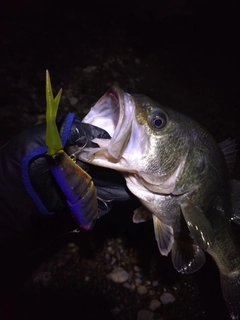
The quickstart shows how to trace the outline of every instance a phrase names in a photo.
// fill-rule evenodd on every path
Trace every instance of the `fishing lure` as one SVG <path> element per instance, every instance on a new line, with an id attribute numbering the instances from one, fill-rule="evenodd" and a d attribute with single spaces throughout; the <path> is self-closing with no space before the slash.
<path id="1" fill-rule="evenodd" d="M 94 184 L 90 175 L 87 173 L 72 160 L 64 151 L 56 123 L 56 117 L 62 90 L 60 90 L 54 99 L 53 95 L 49 72 L 47 69 L 46 74 L 46 144 L 48 148 L 46 155 L 50 166 L 50 169 L 60 188 L 66 198 L 68 206 L 73 215 L 74 219 L 85 229 L 90 229 L 98 217 L 98 203 L 96 191 Z"/>

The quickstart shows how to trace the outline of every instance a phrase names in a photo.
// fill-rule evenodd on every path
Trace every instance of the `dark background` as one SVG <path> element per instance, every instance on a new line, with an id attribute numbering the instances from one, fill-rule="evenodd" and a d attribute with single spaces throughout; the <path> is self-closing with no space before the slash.
<path id="1" fill-rule="evenodd" d="M 108 0 L 82 1 L 16 1 L 1 1 L 0 19 L 0 143 L 3 143 L 25 128 L 44 120 L 45 108 L 45 70 L 49 68 L 53 87 L 56 92 L 63 86 L 63 93 L 60 110 L 74 112 L 81 118 L 96 101 L 114 84 L 129 92 L 144 93 L 159 102 L 191 116 L 209 130 L 219 143 L 230 136 L 240 142 L 239 41 L 239 14 L 238 1 L 191 1 L 185 0 L 157 1 L 112 1 Z M 79 315 L 83 319 L 98 319 L 99 314 L 108 319 L 105 312 L 112 303 L 111 297 L 115 295 L 114 291 L 103 298 L 101 294 L 94 296 L 88 292 L 101 290 L 101 278 L 105 277 L 106 267 L 100 258 L 106 249 L 104 240 L 110 239 L 114 242 L 119 237 L 141 257 L 141 261 L 152 260 L 159 271 L 159 277 L 165 284 L 178 282 L 180 293 L 176 302 L 172 307 L 155 312 L 153 319 L 227 319 L 225 307 L 221 295 L 217 269 L 210 259 L 199 273 L 188 276 L 177 275 L 172 269 L 170 259 L 159 257 L 153 237 L 151 225 L 136 226 L 131 223 L 132 208 L 130 204 L 122 204 L 100 222 L 97 228 L 89 235 L 63 237 L 48 246 L 27 262 L 29 268 L 23 263 L 26 272 L 23 277 L 18 274 L 12 280 L 9 292 L 3 297 L 2 319 L 37 319 L 64 315 L 65 310 L 67 317 L 80 308 Z M 88 263 L 93 275 L 96 261 L 100 267 L 99 275 L 92 289 L 88 288 L 82 291 L 80 300 L 73 288 L 71 281 L 82 282 L 78 277 L 78 271 L 71 266 L 68 275 L 64 266 L 56 278 L 52 277 L 52 282 L 62 281 L 61 294 L 56 294 L 50 285 L 36 293 L 36 288 L 30 275 L 43 263 L 51 274 L 51 257 L 59 251 L 60 257 L 69 253 L 65 246 L 70 242 L 79 242 L 80 248 L 84 247 L 73 260 L 72 265 Z M 123 302 L 124 293 L 119 289 L 119 296 L 123 305 L 129 309 L 112 319 L 135 319 L 142 302 L 136 294 L 131 295 L 131 304 Z M 53 237 L 64 229 L 59 221 L 54 221 L 54 228 L 50 227 L 45 239 Z M 240 179 L 239 160 L 233 173 L 234 177 Z M 28 288 L 23 296 L 22 285 L 30 277 Z M 39 244 L 47 242 L 41 234 Z M 151 276 L 153 272 L 149 263 L 148 271 Z M 14 261 L 18 270 L 19 261 Z M 77 266 L 84 272 L 84 267 Z"/>

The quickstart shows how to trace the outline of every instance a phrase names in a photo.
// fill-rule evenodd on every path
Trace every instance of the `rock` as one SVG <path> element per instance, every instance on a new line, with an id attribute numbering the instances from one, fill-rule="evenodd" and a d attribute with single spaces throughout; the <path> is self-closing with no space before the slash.
<path id="1" fill-rule="evenodd" d="M 50 283 L 52 276 L 50 271 L 46 271 L 44 272 L 40 272 L 34 277 L 33 282 L 35 283 L 39 283 L 43 286 L 48 286 L 49 282 Z"/>
<path id="2" fill-rule="evenodd" d="M 107 275 L 107 278 L 113 281 L 114 282 L 118 283 L 122 283 L 128 280 L 129 276 L 128 272 L 126 271 L 122 268 L 118 266 L 117 266 L 115 267 L 114 267 L 113 271 Z"/>
<path id="3" fill-rule="evenodd" d="M 165 292 L 161 295 L 160 299 L 163 304 L 167 304 L 172 303 L 175 301 L 175 297 L 170 293 Z"/>
<path id="4" fill-rule="evenodd" d="M 115 314 L 115 316 L 119 314 L 121 310 L 119 307 L 115 307 L 111 309 L 110 311 L 114 316 Z"/>
<path id="5" fill-rule="evenodd" d="M 139 285 L 143 282 L 142 281 L 140 278 L 136 278 L 135 280 L 135 284 L 138 285 Z"/>
<path id="6" fill-rule="evenodd" d="M 110 246 L 109 247 L 108 245 L 107 250 L 110 254 L 114 254 L 115 253 L 114 249 Z"/>
<path id="7" fill-rule="evenodd" d="M 150 296 L 151 295 L 157 294 L 156 293 L 156 291 L 151 289 L 149 291 Z"/>
<path id="8" fill-rule="evenodd" d="M 142 295 L 146 293 L 147 293 L 147 288 L 145 286 L 141 285 L 137 288 L 137 290 L 138 294 Z"/>
<path id="9" fill-rule="evenodd" d="M 153 281 L 152 284 L 153 287 L 157 287 L 159 283 L 157 282 L 159 281 Z"/>
<path id="10" fill-rule="evenodd" d="M 137 320 L 153 320 L 154 318 L 154 313 L 150 311 L 146 310 L 140 310 L 137 315 Z"/>
<path id="11" fill-rule="evenodd" d="M 78 102 L 78 99 L 75 97 L 69 97 L 70 104 L 73 106 Z"/>
<path id="12" fill-rule="evenodd" d="M 156 300 L 158 299 L 154 299 L 150 302 L 149 309 L 153 311 L 160 307 L 161 305 L 160 301 Z"/>
<path id="13" fill-rule="evenodd" d="M 68 248 L 75 248 L 76 246 L 77 245 L 73 242 L 69 242 L 71 243 L 68 243 Z"/>
<path id="14" fill-rule="evenodd" d="M 136 273 L 136 277 L 141 278 L 143 277 L 142 273 L 138 272 Z"/>
<path id="15" fill-rule="evenodd" d="M 85 67 L 82 71 L 84 72 L 82 73 L 89 74 L 96 71 L 97 70 L 97 66 L 92 65 L 92 66 Z"/>
<path id="16" fill-rule="evenodd" d="M 128 283 L 124 283 L 123 286 L 128 289 L 131 289 L 131 285 Z"/>
<path id="17" fill-rule="evenodd" d="M 141 268 L 136 265 L 134 267 L 134 271 L 139 272 L 141 271 Z"/>

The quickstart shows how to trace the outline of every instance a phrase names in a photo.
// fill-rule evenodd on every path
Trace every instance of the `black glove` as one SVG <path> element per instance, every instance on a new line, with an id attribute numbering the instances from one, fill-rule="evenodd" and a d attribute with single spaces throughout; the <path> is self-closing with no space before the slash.
<path id="1" fill-rule="evenodd" d="M 57 213 L 69 211 L 66 199 L 49 169 L 49 164 L 45 156 L 47 149 L 45 142 L 45 133 L 46 129 L 45 122 L 36 126 L 30 128 L 20 134 L 3 146 L 0 150 L 0 228 L 0 243 L 16 237 L 32 227 L 41 216 L 47 216 L 57 212 Z M 95 185 L 97 189 L 97 193 L 99 200 L 99 212 L 103 214 L 109 211 L 113 200 L 124 201 L 130 198 L 126 188 L 125 183 L 119 174 L 113 171 L 109 174 L 108 170 L 91 166 L 84 163 L 78 162 L 79 165 L 92 176 Z M 76 148 L 93 145 L 92 138 L 101 137 L 107 138 L 108 134 L 104 130 L 81 122 L 74 118 L 74 114 L 70 114 L 66 117 L 58 116 L 57 123 L 64 148 L 70 152 Z M 111 177 L 111 180 L 107 178 L 105 177 Z"/>

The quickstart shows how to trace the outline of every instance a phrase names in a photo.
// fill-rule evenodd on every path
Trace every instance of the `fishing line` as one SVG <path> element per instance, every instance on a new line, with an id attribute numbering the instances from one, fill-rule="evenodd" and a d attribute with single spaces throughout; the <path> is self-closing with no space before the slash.
<path id="1" fill-rule="evenodd" d="M 42 246 L 30 254 L 29 253 L 29 257 L 31 257 L 37 253 L 41 251 L 45 248 L 49 246 L 59 239 L 60 238 L 67 235 L 72 234 L 76 234 L 81 232 L 83 230 L 78 227 L 76 229 L 69 231 L 65 232 L 58 236 L 53 239 L 46 244 Z"/>

